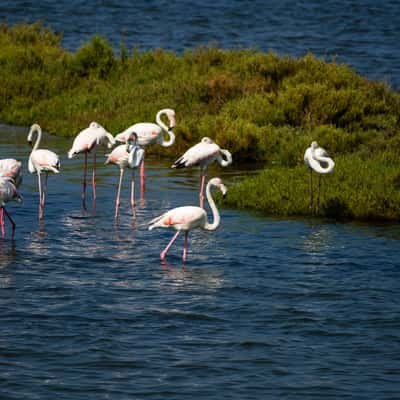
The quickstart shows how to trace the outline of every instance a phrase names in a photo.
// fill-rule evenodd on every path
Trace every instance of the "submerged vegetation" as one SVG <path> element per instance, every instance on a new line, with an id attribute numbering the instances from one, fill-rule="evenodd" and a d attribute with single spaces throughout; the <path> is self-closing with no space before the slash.
<path id="1" fill-rule="evenodd" d="M 13 26 L 0 25 L 0 119 L 8 123 L 27 126 L 38 121 L 47 132 L 73 137 L 95 119 L 114 134 L 139 121 L 153 121 L 158 110 L 167 107 L 174 108 L 177 114 L 176 145 L 161 151 L 171 157 L 175 157 L 205 136 L 215 139 L 220 146 L 231 150 L 235 162 L 254 161 L 265 163 L 265 170 L 257 176 L 246 178 L 232 185 L 226 200 L 231 206 L 261 210 L 271 215 L 308 215 L 308 172 L 303 163 L 304 151 L 314 139 L 327 150 L 337 164 L 333 173 L 322 178 L 320 215 L 345 218 L 398 220 L 400 216 L 400 94 L 383 82 L 370 81 L 347 66 L 319 59 L 310 54 L 300 58 L 281 57 L 271 52 L 266 53 L 250 49 L 240 50 L 223 50 L 212 47 L 204 47 L 178 55 L 160 49 L 146 52 L 129 51 L 122 45 L 118 55 L 104 38 L 96 37 L 72 54 L 61 47 L 61 37 L 38 23 Z M 160 150 L 154 145 L 153 152 Z"/>

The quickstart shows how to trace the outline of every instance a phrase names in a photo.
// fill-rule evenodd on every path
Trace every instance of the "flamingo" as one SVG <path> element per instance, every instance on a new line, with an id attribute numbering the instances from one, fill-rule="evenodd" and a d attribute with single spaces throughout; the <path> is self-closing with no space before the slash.
<path id="1" fill-rule="evenodd" d="M 144 150 L 137 145 L 137 141 L 138 135 L 133 131 L 127 140 L 127 144 L 123 144 L 118 146 L 109 154 L 105 164 L 113 163 L 120 167 L 120 175 L 115 208 L 115 220 L 118 220 L 118 215 L 120 203 L 120 196 L 123 176 L 125 168 L 132 168 L 131 187 L 131 195 L 130 200 L 133 216 L 135 216 L 135 206 L 134 183 L 134 172 L 140 165 L 143 159 L 144 154 Z"/>
<path id="2" fill-rule="evenodd" d="M 200 201 L 200 207 L 203 208 L 204 196 L 204 185 L 206 176 L 206 172 L 208 165 L 215 161 L 216 161 L 223 167 L 229 166 L 232 162 L 232 155 L 228 150 L 220 148 L 213 140 L 208 137 L 203 137 L 201 141 L 187 150 L 181 157 L 176 160 L 172 166 L 172 168 L 182 168 L 195 166 L 199 165 L 201 172 L 201 179 L 199 195 Z"/>
<path id="3" fill-rule="evenodd" d="M 42 128 L 37 124 L 33 124 L 30 129 L 27 139 L 29 144 L 32 145 L 34 133 L 37 134 L 35 143 L 29 158 L 28 165 L 28 169 L 31 174 L 36 173 L 38 178 L 39 200 L 39 219 L 43 219 L 43 213 L 45 201 L 45 197 L 47 192 L 47 188 L 48 172 L 59 173 L 60 167 L 60 161 L 57 154 L 47 149 L 38 149 L 42 136 Z M 41 183 L 41 173 L 45 172 L 45 184 L 43 190 Z"/>
<path id="4" fill-rule="evenodd" d="M 9 159 L 1 159 L 0 162 L 0 177 L 8 177 L 13 179 L 14 183 L 14 185 L 18 188 L 22 182 L 22 166 L 21 162 L 16 160 L 12 158 L 7 158 Z"/>
<path id="5" fill-rule="evenodd" d="M 145 151 L 148 146 L 155 144 L 159 144 L 164 147 L 169 147 L 175 143 L 175 135 L 172 130 L 175 126 L 176 123 L 175 118 L 175 111 L 171 109 L 161 109 L 156 116 L 156 123 L 152 123 L 144 122 L 135 124 L 129 127 L 124 131 L 116 135 L 115 140 L 121 142 L 126 143 L 131 133 L 136 132 L 138 136 L 138 145 L 142 147 Z M 140 167 L 141 191 L 142 197 L 144 193 L 145 177 L 144 155 Z M 169 126 L 165 125 L 161 118 L 162 115 L 166 115 L 169 121 Z M 163 130 L 168 134 L 168 140 L 164 139 Z"/>
<path id="6" fill-rule="evenodd" d="M 213 214 L 213 222 L 209 224 L 206 211 L 203 208 L 195 206 L 190 206 L 178 207 L 168 211 L 160 216 L 155 218 L 149 222 L 150 225 L 148 229 L 151 230 L 155 228 L 173 228 L 177 231 L 171 240 L 165 248 L 160 254 L 160 260 L 165 260 L 167 253 L 181 231 L 185 232 L 184 246 L 182 259 L 185 263 L 187 255 L 188 239 L 188 234 L 191 229 L 198 228 L 210 231 L 213 231 L 217 229 L 220 223 L 220 216 L 217 208 L 211 194 L 211 187 L 213 186 L 218 188 L 222 193 L 225 196 L 227 189 L 220 178 L 213 178 L 208 183 L 206 187 L 206 196 Z"/>
<path id="7" fill-rule="evenodd" d="M 72 147 L 68 152 L 68 156 L 70 159 L 82 152 L 85 154 L 84 173 L 83 179 L 82 200 L 83 209 L 86 210 L 86 200 L 87 170 L 87 163 L 88 153 L 93 149 L 93 168 L 92 177 L 93 199 L 93 207 L 95 210 L 96 204 L 96 149 L 98 145 L 105 145 L 110 149 L 115 143 L 115 138 L 99 124 L 96 122 L 91 122 L 88 128 L 81 131 L 75 138 Z"/>
<path id="8" fill-rule="evenodd" d="M 10 222 L 12 226 L 12 238 L 14 238 L 15 229 L 16 225 L 10 215 L 5 208 L 5 204 L 10 201 L 22 202 L 22 197 L 17 190 L 13 180 L 11 177 L 0 177 L 0 222 L 2 234 L 3 239 L 5 237 L 5 233 L 4 214 L 6 215 Z"/>
<path id="9" fill-rule="evenodd" d="M 310 196 L 310 201 L 309 206 L 311 210 L 313 206 L 313 185 L 312 172 L 314 171 L 320 174 L 326 174 L 331 173 L 335 165 L 334 161 L 329 157 L 325 149 L 319 146 L 317 142 L 313 141 L 310 146 L 305 152 L 304 157 L 304 161 L 306 165 L 310 171 L 310 182 L 309 186 Z M 318 184 L 318 191 L 316 208 L 316 212 L 318 215 L 319 209 L 320 192 L 321 182 L 321 175 L 319 175 Z"/>

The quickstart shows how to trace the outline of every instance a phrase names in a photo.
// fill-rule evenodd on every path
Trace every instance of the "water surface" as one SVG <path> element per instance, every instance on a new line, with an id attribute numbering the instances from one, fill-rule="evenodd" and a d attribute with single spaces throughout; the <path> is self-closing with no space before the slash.
<path id="1" fill-rule="evenodd" d="M 0 240 L 0 399 L 7 399 L 214 399 L 347 399 L 395 399 L 400 391 L 400 272 L 399 268 L 400 226 L 331 223 L 318 220 L 297 219 L 289 220 L 267 218 L 221 207 L 221 228 L 215 232 L 191 232 L 187 265 L 181 264 L 182 238 L 171 250 L 165 264 L 159 262 L 159 253 L 174 233 L 167 230 L 147 231 L 147 221 L 174 206 L 197 203 L 198 170 L 178 171 L 169 168 L 173 160 L 149 157 L 147 188 L 144 204 L 139 205 L 136 222 L 130 216 L 126 180 L 119 226 L 113 225 L 113 210 L 118 172 L 116 167 L 102 165 L 102 151 L 98 157 L 98 197 L 96 214 L 82 212 L 80 200 L 82 157 L 68 161 L 66 153 L 72 141 L 47 136 L 42 145 L 61 155 L 61 174 L 49 177 L 49 190 L 43 225 L 38 223 L 36 179 L 25 171 L 23 186 L 24 205 L 8 204 L 7 208 L 17 223 L 16 239 L 11 242 L 9 229 L 5 240 Z M 29 152 L 25 139 L 28 130 L 0 127 L 0 157 L 17 157 L 26 165 Z M 230 169 L 212 168 L 209 175 L 221 175 L 229 186 L 239 172 L 234 164 Z"/>

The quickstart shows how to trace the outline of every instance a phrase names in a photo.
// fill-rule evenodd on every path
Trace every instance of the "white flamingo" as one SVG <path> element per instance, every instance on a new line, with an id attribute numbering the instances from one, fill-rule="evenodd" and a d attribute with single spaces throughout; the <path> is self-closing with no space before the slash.
<path id="1" fill-rule="evenodd" d="M 0 177 L 0 224 L 3 238 L 5 237 L 5 233 L 4 214 L 6 215 L 10 222 L 12 226 L 12 238 L 14 238 L 15 229 L 16 225 L 8 212 L 5 208 L 5 204 L 10 201 L 22 202 L 22 197 L 17 190 L 13 180 L 11 177 Z"/>
<path id="2" fill-rule="evenodd" d="M 88 152 L 93 151 L 93 168 L 92 177 L 93 199 L 93 207 L 95 210 L 96 204 L 96 151 L 98 145 L 105 145 L 110 149 L 115 143 L 115 138 L 99 124 L 95 122 L 91 122 L 88 128 L 81 131 L 75 138 L 72 147 L 68 153 L 68 157 L 72 158 L 83 152 L 85 155 L 84 170 L 82 196 L 82 204 L 85 211 L 86 209 L 86 197 L 87 175 L 87 162 Z"/>
<path id="3" fill-rule="evenodd" d="M 126 143 L 131 133 L 134 132 L 138 135 L 138 145 L 145 149 L 149 146 L 155 144 L 159 144 L 164 147 L 169 147 L 175 143 L 175 135 L 172 130 L 175 126 L 176 123 L 175 118 L 175 111 L 171 109 L 161 109 L 156 116 L 156 123 L 151 123 L 147 122 L 137 123 L 129 127 L 124 131 L 115 136 L 115 140 L 121 142 Z M 145 177 L 144 156 L 140 168 L 141 190 L 142 197 L 144 193 Z M 166 115 L 169 121 L 169 127 L 161 119 L 162 115 Z M 166 132 L 168 136 L 168 140 L 165 140 L 163 132 Z"/>
<path id="4" fill-rule="evenodd" d="M 203 137 L 201 141 L 186 151 L 181 157 L 176 160 L 172 166 L 172 168 L 183 168 L 196 166 L 200 166 L 201 174 L 201 179 L 199 195 L 200 201 L 200 207 L 203 208 L 204 194 L 204 185 L 206 176 L 206 172 L 208 165 L 215 161 L 216 161 L 223 167 L 229 166 L 232 162 L 232 155 L 228 150 L 222 149 L 211 139 L 207 137 Z"/>
<path id="5" fill-rule="evenodd" d="M 319 174 L 318 185 L 318 189 L 316 209 L 316 213 L 318 214 L 319 210 L 320 193 L 321 181 L 321 174 L 328 174 L 332 172 L 335 165 L 334 161 L 329 157 L 325 149 L 319 146 L 317 142 L 313 141 L 310 146 L 305 152 L 304 157 L 304 161 L 306 165 L 310 171 L 310 180 L 309 182 L 310 200 L 309 206 L 311 210 L 313 206 L 313 183 L 312 172 L 314 171 Z"/>
<path id="6" fill-rule="evenodd" d="M 59 173 L 60 167 L 60 161 L 57 154 L 47 149 L 38 149 L 42 136 L 42 132 L 41 127 L 37 124 L 33 124 L 30 129 L 27 139 L 29 144 L 32 145 L 35 132 L 36 134 L 36 140 L 29 158 L 28 165 L 28 169 L 31 174 L 36 173 L 38 178 L 39 200 L 39 219 L 43 219 L 43 213 L 45 202 L 45 198 L 47 191 L 48 172 Z M 41 177 L 41 173 L 45 172 L 45 184 L 42 190 Z"/>
<path id="7" fill-rule="evenodd" d="M 209 224 L 206 211 L 203 208 L 195 206 L 185 206 L 175 208 L 155 218 L 149 222 L 149 230 L 156 228 L 172 228 L 177 231 L 171 240 L 165 248 L 160 254 L 160 259 L 164 260 L 170 248 L 177 238 L 181 231 L 185 232 L 184 246 L 182 259 L 185 263 L 187 255 L 188 239 L 188 234 L 191 229 L 199 228 L 210 231 L 213 231 L 217 229 L 220 223 L 220 214 L 211 195 L 211 187 L 213 186 L 218 188 L 225 196 L 227 189 L 220 178 L 213 178 L 208 183 L 206 187 L 206 196 L 213 214 L 213 222 Z"/>
<path id="8" fill-rule="evenodd" d="M 144 150 L 137 145 L 137 134 L 133 131 L 127 141 L 127 144 L 123 144 L 118 146 L 109 154 L 105 163 L 106 164 L 112 163 L 118 165 L 120 169 L 120 174 L 118 187 L 115 208 L 115 219 L 117 221 L 120 203 L 120 197 L 123 175 L 126 168 L 132 169 L 130 202 L 133 215 L 135 217 L 135 207 L 134 172 L 140 165 L 143 159 L 144 154 Z"/>
<path id="9" fill-rule="evenodd" d="M 6 159 L 1 159 L 0 162 L 0 177 L 7 177 L 12 178 L 16 187 L 18 188 L 22 182 L 22 163 L 12 158 L 8 158 Z"/>

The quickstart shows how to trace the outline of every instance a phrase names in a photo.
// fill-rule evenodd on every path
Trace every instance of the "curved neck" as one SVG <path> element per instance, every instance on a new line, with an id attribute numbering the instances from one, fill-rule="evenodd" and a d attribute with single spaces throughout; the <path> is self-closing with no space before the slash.
<path id="1" fill-rule="evenodd" d="M 175 135 L 172 130 L 170 130 L 166 124 L 161 120 L 161 115 L 165 114 L 165 110 L 161 110 L 157 113 L 156 118 L 156 122 L 168 135 L 168 140 L 164 140 L 164 137 L 162 136 L 160 144 L 164 147 L 168 147 L 172 145 L 175 141 Z"/>
<path id="2" fill-rule="evenodd" d="M 312 160 L 310 160 L 311 167 L 317 172 L 323 174 L 331 173 L 335 165 L 334 161 L 329 157 L 317 154 L 317 152 L 313 151 L 312 154 Z M 320 162 L 328 164 L 326 165 L 328 166 L 324 167 L 323 167 Z"/>
<path id="3" fill-rule="evenodd" d="M 33 141 L 32 138 L 34 133 L 36 132 L 37 134 L 36 140 L 32 150 L 33 151 L 37 150 L 39 146 L 42 136 L 42 132 L 41 127 L 37 124 L 33 124 L 35 125 L 32 125 L 28 135 L 28 139 L 29 141 Z"/>
<path id="4" fill-rule="evenodd" d="M 220 155 L 218 156 L 218 160 L 219 164 L 223 167 L 229 166 L 232 162 L 232 157 L 231 153 L 227 150 L 223 149 L 220 150 Z"/>
<path id="5" fill-rule="evenodd" d="M 211 223 L 207 222 L 204 227 L 204 229 L 209 230 L 216 230 L 218 227 L 220 223 L 220 215 L 213 198 L 212 197 L 211 192 L 211 188 L 210 181 L 207 185 L 206 190 L 206 197 L 212 211 L 213 217 L 213 222 Z"/>

